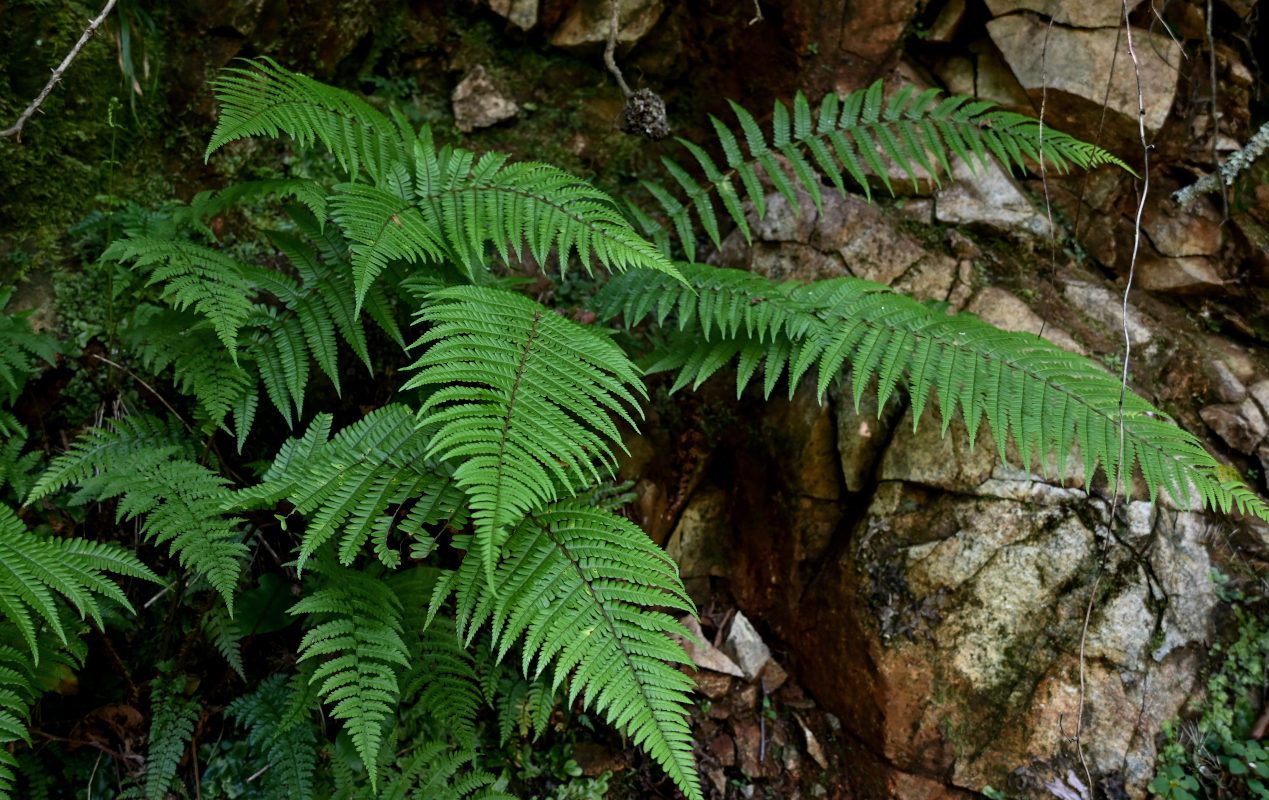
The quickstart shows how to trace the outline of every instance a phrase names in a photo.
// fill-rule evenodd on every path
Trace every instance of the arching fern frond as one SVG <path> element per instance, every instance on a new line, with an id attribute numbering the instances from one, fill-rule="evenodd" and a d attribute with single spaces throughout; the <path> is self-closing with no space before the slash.
<path id="1" fill-rule="evenodd" d="M 537 510 L 513 529 L 496 570 L 496 595 L 484 578 L 478 558 L 467 557 L 450 579 L 440 584 L 432 609 L 453 589 L 457 598 L 459 634 L 469 638 L 488 621 L 500 658 L 522 639 L 524 674 L 534 676 L 553 666 L 556 686 L 567 677 L 571 700 L 579 697 L 656 760 L 688 798 L 699 800 L 702 796 L 692 754 L 691 734 L 686 718 L 692 681 L 673 665 L 689 662 L 685 653 L 667 634 L 690 635 L 674 617 L 653 607 L 695 613 L 694 605 L 684 590 L 674 562 L 631 521 L 574 499 Z"/>
<path id="2" fill-rule="evenodd" d="M 423 424 L 435 430 L 427 454 L 455 464 L 454 478 L 468 495 L 476 526 L 476 555 L 491 582 L 497 555 L 509 529 L 529 511 L 602 480 L 616 467 L 611 442 L 621 442 L 613 414 L 634 426 L 631 410 L 638 414 L 638 399 L 629 387 L 644 393 L 636 371 L 619 347 L 593 329 L 568 320 L 531 300 L 510 291 L 476 287 L 455 287 L 434 292 L 419 317 L 433 326 L 418 341 L 429 346 L 412 368 L 419 370 L 404 387 L 437 387 L 419 409 Z"/>
<path id="3" fill-rule="evenodd" d="M 734 360 L 739 393 L 765 362 L 764 392 L 769 396 L 783 371 L 792 390 L 812 366 L 818 368 L 820 396 L 848 362 L 856 403 L 875 378 L 881 406 L 897 387 L 905 388 L 912 399 L 915 425 L 932 398 L 937 400 L 944 431 L 957 412 L 965 419 L 972 443 L 984 417 L 992 428 L 1003 460 L 1008 435 L 1013 437 L 1028 469 L 1035 454 L 1042 468 L 1055 453 L 1060 475 L 1073 445 L 1078 444 L 1090 480 L 1098 466 L 1113 479 L 1119 466 L 1120 381 L 1092 362 L 1031 335 L 1003 332 L 969 315 L 948 316 L 878 284 L 846 277 L 808 285 L 776 284 L 754 274 L 699 265 L 681 265 L 694 292 L 648 273 L 619 276 L 602 290 L 595 306 L 604 319 L 620 313 L 631 326 L 654 312 L 659 323 L 673 312 L 678 318 L 679 336 L 650 369 L 679 369 L 675 387 L 697 384 Z M 1123 404 L 1124 476 L 1140 469 L 1153 499 L 1162 490 L 1180 505 L 1203 504 L 1269 519 L 1269 506 L 1220 464 L 1198 442 L 1140 396 L 1128 391 Z"/>
<path id="4" fill-rule="evenodd" d="M 247 67 L 225 69 L 213 84 L 221 114 L 205 153 L 205 158 L 229 142 L 245 137 L 289 135 L 304 147 L 320 142 L 351 176 L 364 169 L 374 179 L 409 159 L 408 143 L 413 132 L 399 119 L 395 122 L 366 102 L 352 94 L 282 68 L 269 57 L 246 61 Z"/>
<path id="5" fill-rule="evenodd" d="M 390 405 L 371 412 L 327 441 L 332 421 L 330 415 L 318 415 L 303 438 L 288 442 L 260 485 L 239 493 L 239 501 L 253 505 L 271 505 L 284 498 L 292 504 L 296 513 L 310 517 L 301 539 L 298 562 L 300 568 L 315 551 L 339 532 L 338 556 L 341 564 L 350 565 L 367 541 L 372 543 L 377 557 L 390 568 L 400 566 L 400 552 L 388 542 L 393 532 L 407 536 L 424 552 L 430 550 L 433 537 L 428 530 L 442 524 L 462 525 L 465 519 L 464 495 L 452 475 L 453 467 L 427 457 L 429 434 L 422 430 L 414 413 L 402 405 Z"/>
<path id="6" fill-rule="evenodd" d="M 791 111 L 780 101 L 775 102 L 770 139 L 747 109 L 732 102 L 742 135 L 710 116 L 727 164 L 721 168 L 703 148 L 682 138 L 678 140 L 700 167 L 706 181 L 703 186 L 671 158 L 661 160 L 685 198 L 650 180 L 644 183 L 677 234 L 689 262 L 695 258 L 697 220 L 717 247 L 720 243 L 720 225 L 712 197 L 715 193 L 748 242 L 752 238 L 742 201 L 748 197 L 760 219 L 765 216 L 765 197 L 759 169 L 795 209 L 800 207 L 793 186 L 800 183 L 819 207 L 821 203 L 821 179 L 827 177 L 839 192 L 845 193 L 844 175 L 848 175 L 870 196 L 869 171 L 893 193 L 885 162 L 899 165 L 915 183 L 917 167 L 939 183 L 941 170 L 950 173 L 950 158 L 961 158 L 972 168 L 994 157 L 1008 169 L 1026 169 L 1042 157 L 1046 165 L 1061 172 L 1110 162 L 1128 168 L 1110 153 L 1048 127 L 1042 131 L 1036 119 L 996 108 L 994 104 L 959 95 L 942 98 L 936 88 L 918 92 L 910 85 L 886 100 L 881 81 L 843 97 L 829 93 L 816 111 L 799 91 Z M 636 215 L 644 231 L 664 246 L 669 243 L 660 225 L 641 213 Z M 745 156 L 740 143 L 742 136 L 749 154 Z"/>
<path id="7" fill-rule="evenodd" d="M 318 685 L 319 696 L 332 705 L 332 716 L 343 721 L 368 773 L 372 788 L 378 787 L 377 759 L 386 721 L 394 715 L 399 696 L 398 674 L 410 665 L 407 647 L 403 639 L 401 602 L 385 581 L 364 571 L 337 569 L 332 565 L 318 571 L 330 575 L 315 592 L 301 599 L 290 610 L 291 615 L 311 614 L 311 624 L 299 645 L 300 661 L 320 659 L 309 683 Z"/>
<path id="8" fill-rule="evenodd" d="M 30 531 L 7 504 L 0 504 L 0 612 L 21 634 L 37 664 L 39 656 L 37 641 L 39 629 L 47 625 L 64 645 L 69 641 L 57 609 L 58 595 L 70 603 L 82 617 L 90 618 L 102 627 L 101 601 L 110 599 L 131 612 L 132 606 L 116 583 L 107 577 L 107 573 L 159 582 L 157 576 L 131 553 L 113 544 L 76 538 L 58 539 L 41 537 Z"/>
<path id="9" fill-rule="evenodd" d="M 81 486 L 71 502 L 83 503 L 120 496 L 117 513 L 120 520 L 144 517 L 142 529 L 157 544 L 168 544 L 183 566 L 202 576 L 222 595 L 232 614 L 234 590 L 247 552 L 235 520 L 224 513 L 232 498 L 225 479 L 193 460 L 186 437 L 176 425 L 140 415 L 109 422 L 109 427 L 93 429 L 76 441 L 66 453 L 54 460 L 30 494 L 28 504 L 75 482 Z"/>

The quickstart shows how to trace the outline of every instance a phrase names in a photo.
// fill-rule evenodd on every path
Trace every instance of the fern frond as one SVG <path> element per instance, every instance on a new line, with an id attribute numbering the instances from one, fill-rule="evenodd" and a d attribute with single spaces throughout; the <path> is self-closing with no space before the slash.
<path id="1" fill-rule="evenodd" d="M 407 129 L 353 94 L 321 83 L 283 68 L 269 57 L 246 61 L 247 67 L 225 69 L 213 85 L 220 108 L 220 117 L 205 152 L 205 159 L 228 142 L 247 137 L 288 135 L 305 148 L 318 142 L 333 155 L 344 170 L 353 175 L 364 169 L 371 176 L 376 178 L 409 158 Z"/>
<path id="2" fill-rule="evenodd" d="M 47 624 L 64 645 L 68 638 L 57 611 L 57 595 L 66 599 L 82 617 L 91 618 L 98 626 L 102 626 L 101 601 L 108 598 L 132 612 L 132 606 L 115 582 L 106 577 L 106 572 L 158 582 L 157 576 L 131 553 L 113 544 L 82 539 L 54 539 L 41 537 L 29 531 L 8 505 L 0 504 L 0 611 L 21 633 L 37 663 L 39 655 L 37 644 L 38 629 Z"/>
<path id="3" fill-rule="evenodd" d="M 225 712 L 247 730 L 247 742 L 254 764 L 269 767 L 262 776 L 264 790 L 267 796 L 294 798 L 298 800 L 314 800 L 314 776 L 317 758 L 317 739 L 312 726 L 299 721 L 287 723 L 296 693 L 288 684 L 286 675 L 276 674 L 261 682 L 253 692 L 239 697 L 229 704 Z"/>
<path id="4" fill-rule="evenodd" d="M 683 792 L 694 800 L 702 797 L 693 758 L 690 730 L 686 719 L 692 681 L 672 665 L 690 662 L 680 647 L 667 634 L 690 635 L 674 617 L 653 607 L 694 613 L 694 606 L 683 588 L 674 562 L 639 528 L 624 518 L 574 499 L 536 511 L 513 529 L 496 572 L 497 595 L 482 577 L 479 559 L 468 557 L 438 595 L 441 600 L 451 586 L 457 595 L 459 634 L 469 638 L 488 621 L 500 658 L 523 636 L 523 671 L 536 677 L 553 664 L 556 684 L 567 678 L 571 701 L 579 697 L 656 760 Z"/>
<path id="5" fill-rule="evenodd" d="M 145 236 L 115 240 L 102 256 L 102 260 L 129 261 L 150 274 L 146 285 L 163 284 L 164 296 L 178 309 L 193 308 L 208 319 L 226 348 L 236 358 L 238 333 L 251 315 L 253 287 L 244 274 L 244 266 L 220 251 L 186 241 Z"/>
<path id="6" fill-rule="evenodd" d="M 118 514 L 119 520 L 146 517 L 141 529 L 158 544 L 168 543 L 184 567 L 202 576 L 224 597 L 231 614 L 233 609 L 233 595 L 247 550 L 234 520 L 224 513 L 232 498 L 225 479 L 195 461 L 184 433 L 173 423 L 139 415 L 120 420 L 109 420 L 109 428 L 93 429 L 76 441 L 66 453 L 55 459 L 29 495 L 28 504 L 74 482 L 82 485 L 73 500 L 76 504 L 119 496 Z"/>
<path id="7" fill-rule="evenodd" d="M 59 350 L 56 340 L 48 334 L 32 332 L 28 320 L 31 310 L 15 314 L 5 314 L 4 309 L 8 304 L 15 290 L 10 287 L 0 290 L 0 389 L 7 390 L 9 403 L 15 402 L 33 367 L 29 357 L 39 358 L 52 365 Z M 4 429 L 0 425 L 0 434 Z"/>
<path id="8" fill-rule="evenodd" d="M 613 414 L 634 426 L 631 409 L 638 414 L 638 399 L 628 386 L 643 394 L 637 371 L 616 345 L 590 328 L 571 321 L 516 293 L 491 288 L 455 287 L 434 292 L 418 317 L 432 325 L 418 343 L 430 345 L 412 368 L 419 370 L 404 387 L 437 387 L 418 412 L 424 424 L 437 429 L 428 447 L 428 455 L 457 464 L 453 477 L 469 496 L 476 527 L 476 551 L 489 579 L 507 530 L 531 510 L 601 480 L 616 467 L 611 442 L 621 442 Z"/>
<path id="9" fill-rule="evenodd" d="M 383 737 L 384 724 L 395 712 L 399 696 L 398 676 L 402 669 L 409 668 L 408 649 L 403 639 L 401 602 L 385 582 L 363 571 L 331 569 L 331 577 L 318 589 L 295 604 L 289 613 L 312 615 L 314 624 L 305 633 L 299 648 L 301 662 L 314 658 L 321 659 L 311 677 L 324 701 L 333 705 L 332 716 L 343 721 L 369 775 L 372 788 L 378 785 L 377 757 Z"/>
<path id="10" fill-rule="evenodd" d="M 494 788 L 497 781 L 494 775 L 477 768 L 478 751 L 471 749 L 454 749 L 444 742 L 433 741 L 419 744 L 396 761 L 396 769 L 388 778 L 381 800 L 516 800 L 513 796 Z"/>
<path id="11" fill-rule="evenodd" d="M 170 678 L 161 675 L 154 679 L 151 688 L 152 719 L 149 734 L 149 749 L 144 784 L 145 800 L 166 800 L 169 790 L 175 781 L 179 763 L 192 737 L 200 712 L 197 701 L 184 695 L 185 676 L 177 675 Z"/>
<path id="12" fill-rule="evenodd" d="M 681 334 L 662 358 L 648 369 L 679 369 L 675 387 L 698 384 L 734 359 L 739 363 L 737 391 L 741 392 L 762 360 L 766 363 L 765 393 L 769 396 L 782 371 L 788 371 L 790 392 L 811 367 L 817 367 L 820 396 L 848 362 L 857 406 L 865 388 L 876 379 L 882 406 L 895 387 L 905 388 L 912 398 L 915 425 L 931 399 L 937 398 L 944 431 L 957 412 L 965 419 L 972 444 L 983 418 L 990 424 L 1003 460 L 1008 435 L 1014 438 L 1027 470 L 1037 455 L 1042 469 L 1055 454 L 1060 475 L 1073 444 L 1078 444 L 1090 479 L 1098 466 L 1113 480 L 1119 469 L 1120 381 L 1092 362 L 1031 335 L 1003 332 L 968 315 L 948 316 L 877 284 L 848 277 L 808 285 L 776 284 L 752 273 L 687 264 L 681 266 L 693 291 L 649 273 L 622 275 L 605 286 L 596 300 L 596 310 L 606 319 L 620 313 L 631 326 L 654 312 L 659 322 L 676 313 Z M 1195 503 L 1269 519 L 1269 506 L 1223 467 L 1198 442 L 1140 396 L 1128 391 L 1123 400 L 1124 477 L 1139 469 L 1153 500 L 1161 490 L 1183 507 Z"/>
<path id="13" fill-rule="evenodd" d="M 302 536 L 298 559 L 300 569 L 315 551 L 339 532 L 338 556 L 343 565 L 351 564 L 367 541 L 372 542 L 377 557 L 389 567 L 400 566 L 400 554 L 388 541 L 394 531 L 409 537 L 421 546 L 429 549 L 433 538 L 428 529 L 443 524 L 462 525 L 465 518 L 463 493 L 452 476 L 453 466 L 438 463 L 427 455 L 429 435 L 422 430 L 414 413 L 402 405 L 390 405 L 371 412 L 327 441 L 332 417 L 319 414 L 303 438 L 288 442 L 260 485 L 239 492 L 239 502 L 260 506 L 287 499 L 298 513 L 310 518 Z"/>
<path id="14" fill-rule="evenodd" d="M 770 140 L 747 109 L 731 102 L 748 150 L 747 158 L 742 151 L 739 137 L 720 120 L 710 116 L 726 162 L 723 168 L 700 147 L 684 139 L 677 140 L 692 155 L 707 183 L 700 185 L 675 161 L 663 158 L 664 166 L 687 198 L 687 202 L 656 182 L 643 183 L 678 236 L 688 261 L 695 260 L 696 220 L 716 247 L 721 244 L 720 229 L 711 196 L 714 192 L 747 241 L 753 241 L 741 200 L 748 198 L 760 219 L 766 217 L 762 173 L 795 209 L 800 208 L 794 185 L 804 188 L 818 208 L 821 204 L 821 180 L 826 177 L 841 194 L 846 191 L 842 178 L 846 174 L 870 196 L 869 170 L 893 193 L 885 162 L 897 164 L 915 182 L 918 167 L 939 184 L 941 170 L 948 173 L 953 156 L 966 161 L 972 170 L 994 156 L 1007 170 L 1025 170 L 1042 158 L 1047 166 L 1062 172 L 1109 163 L 1128 169 L 1124 163 L 1106 151 L 1048 127 L 1042 131 L 1037 119 L 995 108 L 994 104 L 959 95 L 942 99 L 934 88 L 917 93 L 908 86 L 886 101 L 881 81 L 844 97 L 829 93 L 821 102 L 817 115 L 800 91 L 795 97 L 792 115 L 782 102 L 775 102 Z M 664 242 L 663 232 L 657 224 L 643 225 L 645 234 Z"/>
<path id="15" fill-rule="evenodd" d="M 614 272 L 640 266 L 674 273 L 674 266 L 633 230 L 613 200 L 584 181 L 551 165 L 538 163 L 507 163 L 508 156 L 491 152 L 478 158 L 469 151 L 434 145 L 430 128 L 416 134 L 398 117 L 394 122 L 355 96 L 285 70 L 266 58 L 245 69 L 233 69 L 216 84 L 223 114 L 207 152 L 241 136 L 289 134 L 304 145 L 321 141 L 355 180 L 363 168 L 371 181 L 341 184 L 330 201 L 331 215 L 355 246 L 352 251 L 355 281 L 355 308 L 359 310 L 375 280 L 392 261 L 460 264 L 472 281 L 482 278 L 493 250 L 504 260 L 526 247 L 541 264 L 553 248 L 563 266 L 574 252 L 588 273 L 594 261 Z"/>
<path id="16" fill-rule="evenodd" d="M 402 680 L 402 698 L 425 710 L 429 717 L 440 722 L 463 746 L 475 746 L 477 739 L 476 723 L 478 714 L 486 705 L 474 659 L 457 634 L 452 619 L 438 618 L 419 633 L 417 644 L 411 643 L 411 666 Z M 419 598 L 421 607 L 426 598 Z"/>

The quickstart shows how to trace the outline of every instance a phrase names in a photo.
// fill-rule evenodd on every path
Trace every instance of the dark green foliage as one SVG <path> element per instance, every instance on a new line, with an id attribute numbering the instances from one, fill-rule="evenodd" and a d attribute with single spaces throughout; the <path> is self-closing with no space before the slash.
<path id="1" fill-rule="evenodd" d="M 914 426 L 931 400 L 937 401 L 944 431 L 958 412 L 965 420 L 972 445 L 984 416 L 994 432 L 1002 460 L 1011 434 L 1028 470 L 1034 456 L 1043 469 L 1055 457 L 1060 475 L 1073 448 L 1078 445 L 1088 477 L 1100 466 L 1111 480 L 1120 473 L 1120 423 L 1123 429 L 1123 475 L 1139 469 L 1154 500 L 1161 488 L 1182 506 L 1206 505 L 1269 517 L 1265 502 L 1235 477 L 1229 477 L 1202 445 L 1134 392 L 1124 393 L 1120 415 L 1121 383 L 1093 363 L 1031 335 L 1003 332 L 968 315 L 950 316 L 871 282 L 845 277 L 809 285 L 777 284 L 754 274 L 699 265 L 682 265 L 689 287 L 645 273 L 618 276 L 596 297 L 596 308 L 604 319 L 622 314 L 630 326 L 652 315 L 659 325 L 675 314 L 678 331 L 667 349 L 657 354 L 650 370 L 679 369 L 674 388 L 697 385 L 726 365 L 736 363 L 738 395 L 762 365 L 764 394 L 769 396 L 783 373 L 787 374 L 790 394 L 811 367 L 817 367 L 820 396 L 848 363 L 856 408 L 864 391 L 876 381 L 880 405 L 900 386 L 912 397 Z"/>
<path id="2" fill-rule="evenodd" d="M 178 765 L 191 739 L 200 712 L 196 700 L 183 694 L 186 681 L 182 674 L 168 678 L 164 676 L 156 677 L 151 687 L 152 718 L 149 733 L 149 753 L 144 783 L 145 800 L 165 800 L 175 780 Z"/>
<path id="3" fill-rule="evenodd" d="M 288 685 L 285 675 L 275 674 L 260 683 L 253 693 L 238 697 L 225 711 L 247 730 L 247 740 L 253 760 L 253 771 L 267 767 L 262 776 L 264 789 L 271 797 L 288 797 L 297 800 L 314 800 L 314 775 L 317 757 L 316 740 L 312 727 L 306 720 L 296 720 L 290 712 L 296 704 L 297 692 Z"/>
<path id="4" fill-rule="evenodd" d="M 8 402 L 12 403 L 17 398 L 34 366 L 31 360 L 32 356 L 52 364 L 58 349 L 56 341 L 47 335 L 33 333 L 26 318 L 30 315 L 29 311 L 21 314 L 9 315 L 0 313 L 0 388 L 8 397 Z M 0 312 L 7 306 L 13 295 L 13 288 L 0 289 Z M 0 417 L 0 435 L 11 428 Z"/>

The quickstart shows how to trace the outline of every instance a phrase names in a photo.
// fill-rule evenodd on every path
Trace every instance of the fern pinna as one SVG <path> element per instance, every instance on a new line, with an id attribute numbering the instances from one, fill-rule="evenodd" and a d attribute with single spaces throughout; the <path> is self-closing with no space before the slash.
<path id="1" fill-rule="evenodd" d="M 496 266 L 525 259 L 617 273 L 594 301 L 603 319 L 674 321 L 667 346 L 648 357 L 647 369 L 679 369 L 676 390 L 734 366 L 740 390 L 762 370 L 766 395 L 785 377 L 792 389 L 815 366 L 821 394 L 849 362 L 856 399 L 875 378 L 882 400 L 902 386 L 912 397 L 915 418 L 935 402 L 946 425 L 959 412 L 974 438 L 985 417 L 1001 447 L 1012 434 L 1026 464 L 1079 447 L 1088 472 L 1140 469 L 1152 492 L 1269 517 L 1265 504 L 1145 401 L 1130 394 L 1119 411 L 1119 384 L 1083 359 L 963 317 L 950 317 L 874 284 L 849 279 L 799 286 L 693 263 L 697 222 L 717 245 L 729 220 L 748 237 L 748 210 L 764 215 L 763 176 L 796 207 L 795 182 L 819 203 L 822 177 L 845 192 L 845 175 L 868 190 L 868 171 L 886 183 L 885 160 L 938 177 L 952 157 L 1024 168 L 1040 158 L 1057 169 L 1115 161 L 1103 151 L 970 99 L 906 90 L 886 101 L 879 85 L 847 97 L 827 96 L 815 114 L 803 96 L 774 109 L 771 138 L 737 105 L 741 136 L 714 121 L 726 167 L 686 141 L 699 173 L 664 162 L 686 200 L 649 181 L 659 212 L 624 205 L 559 168 L 437 145 L 432 135 L 351 95 L 261 60 L 227 71 L 216 86 L 222 114 L 207 154 L 244 136 L 285 136 L 329 155 L 343 179 L 328 185 L 304 176 L 262 181 L 201 195 L 164 225 L 135 226 L 106 253 L 131 265 L 159 292 L 122 326 L 139 368 L 162 376 L 196 408 L 194 427 L 138 415 L 89 431 L 34 484 L 30 501 L 76 486 L 75 502 L 116 498 L 116 510 L 224 597 L 224 609 L 203 615 L 205 634 L 235 670 L 255 679 L 240 653 L 234 601 L 263 511 L 274 514 L 295 546 L 291 563 L 301 596 L 289 611 L 305 625 L 293 678 L 275 677 L 228 709 L 270 759 L 288 759 L 296 794 L 382 792 L 391 797 L 502 797 L 502 786 L 477 753 L 481 715 L 497 712 L 500 734 L 542 729 L 556 690 L 594 711 L 648 752 L 690 800 L 702 798 L 687 721 L 692 681 L 679 669 L 688 659 L 671 635 L 689 635 L 675 616 L 695 613 L 672 560 L 635 526 L 595 499 L 615 469 L 620 430 L 641 418 L 642 373 L 607 331 L 570 320 L 519 292 Z M 75 580 L 45 572 L 0 579 L 6 626 L 25 629 L 33 653 L 49 638 L 30 620 L 71 613 L 51 591 L 91 616 L 99 597 L 116 597 L 101 572 L 152 577 L 116 554 L 116 561 L 85 561 Z M 351 355 L 372 371 L 377 363 L 368 320 L 414 364 L 392 400 L 337 428 L 337 415 L 313 408 L 309 383 L 320 375 L 341 392 L 341 361 Z M 215 438 L 232 432 L 240 450 L 248 444 L 262 394 L 301 435 L 286 442 L 253 485 L 221 475 Z M 272 197 L 290 200 L 275 229 L 246 249 L 218 239 L 207 221 L 222 210 Z M 18 731 L 31 701 L 27 678 L 2 669 L 11 652 L 0 649 L 0 733 Z M 161 682 L 165 724 L 183 749 L 192 700 Z M 310 727 L 322 703 L 351 743 L 352 762 Z M 167 786 L 174 749 L 166 747 L 146 788 Z M 451 569 L 438 567 L 433 552 L 448 542 Z M 671 232 L 689 261 L 671 261 Z M 0 535 L 19 536 L 12 520 Z"/>

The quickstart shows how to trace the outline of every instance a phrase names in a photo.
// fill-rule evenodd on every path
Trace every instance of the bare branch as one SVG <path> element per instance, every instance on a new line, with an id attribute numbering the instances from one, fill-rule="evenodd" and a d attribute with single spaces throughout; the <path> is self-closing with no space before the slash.
<path id="1" fill-rule="evenodd" d="M 62 75 L 116 4 L 117 0 L 107 0 L 106 5 L 97 17 L 91 21 L 77 42 L 61 63 L 54 71 L 50 79 L 41 92 L 21 114 L 13 126 L 0 132 L 0 138 L 14 136 L 20 143 L 22 128 L 47 97 L 53 88 L 61 79 Z"/>
<path id="2" fill-rule="evenodd" d="M 1235 152 L 1224 162 L 1220 164 L 1218 172 L 1206 175 L 1195 183 L 1174 193 L 1173 199 L 1181 208 L 1189 205 L 1201 194 L 1222 189 L 1222 184 L 1229 185 L 1260 156 L 1269 150 L 1269 123 L 1265 123 L 1241 149 Z"/>

